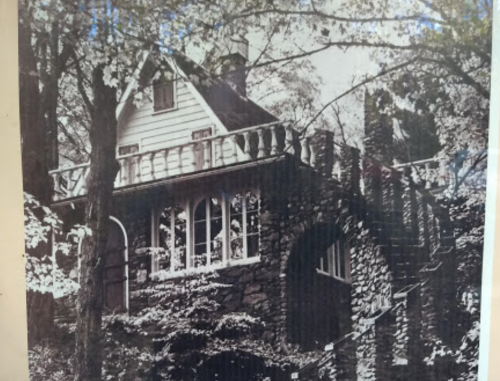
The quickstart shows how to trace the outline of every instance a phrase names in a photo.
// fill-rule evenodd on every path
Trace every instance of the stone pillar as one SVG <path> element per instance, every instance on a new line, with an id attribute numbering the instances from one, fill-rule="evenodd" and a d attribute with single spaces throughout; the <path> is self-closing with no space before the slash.
<path id="1" fill-rule="evenodd" d="M 418 244 L 418 234 L 419 230 L 418 223 L 418 207 L 417 202 L 415 185 L 411 177 L 411 169 L 407 169 L 404 174 L 406 182 L 403 195 L 403 202 L 404 208 L 403 215 L 403 219 L 406 232 L 407 244 Z"/>
<path id="2" fill-rule="evenodd" d="M 314 131 L 314 134 L 310 138 L 310 142 L 312 153 L 315 159 L 315 169 L 319 172 L 324 176 L 328 178 L 332 177 L 333 168 L 334 164 L 334 133 L 331 131 L 323 129 L 318 129 Z"/>
<path id="3" fill-rule="evenodd" d="M 360 153 L 357 148 L 345 145 L 341 149 L 341 157 L 340 161 L 341 169 L 341 176 L 340 181 L 342 186 L 344 190 L 352 195 L 360 195 L 360 179 L 361 175 L 360 164 Z"/>
<path id="4" fill-rule="evenodd" d="M 393 139 L 393 134 L 392 117 L 381 112 L 392 104 L 392 99 L 387 91 L 380 89 L 371 94 L 365 92 L 364 112 L 365 120 L 364 124 L 365 132 L 365 151 L 366 155 L 371 157 L 388 166 L 392 166 L 393 157 L 392 153 Z"/>

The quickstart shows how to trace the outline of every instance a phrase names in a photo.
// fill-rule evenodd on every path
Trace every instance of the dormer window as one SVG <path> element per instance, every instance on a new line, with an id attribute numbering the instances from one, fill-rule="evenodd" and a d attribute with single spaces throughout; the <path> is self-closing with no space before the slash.
<path id="1" fill-rule="evenodd" d="M 175 108 L 175 80 L 172 73 L 166 73 L 165 75 L 161 75 L 159 79 L 155 80 L 153 84 L 154 110 L 155 112 L 168 110 Z"/>

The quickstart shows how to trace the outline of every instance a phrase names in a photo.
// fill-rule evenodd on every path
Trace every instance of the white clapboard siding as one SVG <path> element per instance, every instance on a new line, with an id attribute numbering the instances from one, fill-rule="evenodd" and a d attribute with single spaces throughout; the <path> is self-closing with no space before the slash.
<path id="1" fill-rule="evenodd" d="M 212 135 L 228 132 L 216 130 L 216 123 L 206 110 L 206 104 L 202 105 L 185 83 L 179 80 L 176 84 L 176 109 L 155 113 L 151 99 L 150 89 L 145 91 L 145 100 L 140 108 L 133 108 L 129 114 L 125 116 L 120 126 L 118 136 L 118 146 L 133 144 L 139 144 L 141 152 L 151 151 L 186 143 L 192 140 L 192 132 L 201 129 L 212 128 Z M 186 161 L 186 172 L 188 167 Z"/>

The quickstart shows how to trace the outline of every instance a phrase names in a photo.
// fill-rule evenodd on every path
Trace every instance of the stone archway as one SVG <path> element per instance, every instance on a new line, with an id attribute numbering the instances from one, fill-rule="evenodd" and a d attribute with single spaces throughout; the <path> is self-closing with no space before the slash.
<path id="1" fill-rule="evenodd" d="M 336 278 L 325 271 L 320 271 L 322 260 L 327 252 L 338 240 L 345 239 L 340 229 L 334 223 L 319 223 L 304 231 L 295 241 L 288 257 L 287 277 L 287 335 L 290 342 L 297 343 L 307 350 L 318 349 L 351 331 L 351 311 L 350 300 L 351 286 L 347 281 Z"/>

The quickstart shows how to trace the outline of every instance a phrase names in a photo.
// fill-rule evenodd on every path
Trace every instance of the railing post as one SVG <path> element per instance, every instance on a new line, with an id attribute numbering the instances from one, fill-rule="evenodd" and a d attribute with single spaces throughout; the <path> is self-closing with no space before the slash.
<path id="1" fill-rule="evenodd" d="M 219 159 L 218 157 L 219 164 L 220 166 L 224 166 L 224 154 L 223 150 L 224 144 L 224 137 L 221 137 L 218 139 L 219 143 Z"/>
<path id="2" fill-rule="evenodd" d="M 165 177 L 168 177 L 168 159 L 169 149 L 164 149 L 163 152 L 163 165 L 165 173 Z"/>
<path id="3" fill-rule="evenodd" d="M 182 160 L 183 146 L 179 146 L 177 152 L 178 161 L 179 173 L 183 174 L 183 165 Z"/>
<path id="4" fill-rule="evenodd" d="M 121 158 L 123 159 L 119 159 L 120 169 L 120 186 L 124 186 L 127 185 L 127 159 L 125 158 Z"/>
<path id="5" fill-rule="evenodd" d="M 156 180 L 155 173 L 154 161 L 156 153 L 156 151 L 152 151 L 149 156 L 150 168 L 151 176 L 151 180 Z"/>
<path id="6" fill-rule="evenodd" d="M 276 132 L 276 128 L 273 124 L 273 126 L 271 126 L 271 150 L 270 155 L 277 155 L 278 153 L 278 145 Z"/>
<path id="7" fill-rule="evenodd" d="M 263 158 L 266 156 L 265 151 L 264 139 L 263 134 L 263 129 L 261 128 L 259 128 L 257 132 L 258 136 L 258 158 Z"/>
<path id="8" fill-rule="evenodd" d="M 317 148 L 313 145 L 312 145 L 310 141 L 309 141 L 310 157 L 310 161 L 309 159 L 310 165 L 314 168 L 316 168 L 317 164 Z"/>
<path id="9" fill-rule="evenodd" d="M 310 163 L 310 150 L 309 139 L 308 137 L 304 137 L 301 141 L 301 159 L 304 163 L 309 165 Z"/>
<path id="10" fill-rule="evenodd" d="M 191 162 L 193 169 L 194 172 L 196 169 L 197 162 L 196 161 L 196 150 L 200 145 L 200 143 L 194 143 L 190 145 L 191 149 Z M 203 168 L 203 163 L 201 163 L 201 168 Z M 203 145 L 202 144 L 200 148 L 203 149 Z"/>
<path id="11" fill-rule="evenodd" d="M 203 142 L 204 158 L 203 169 L 209 169 L 211 166 L 211 160 L 209 146 L 210 142 L 206 141 Z"/>
<path id="12" fill-rule="evenodd" d="M 51 175 L 53 179 L 54 193 L 54 201 L 56 201 L 59 199 L 58 194 L 59 193 L 61 192 L 59 180 L 59 173 L 52 173 Z"/>
<path id="13" fill-rule="evenodd" d="M 238 163 L 237 146 L 237 144 L 236 135 L 232 135 L 231 138 L 233 149 L 233 155 L 234 163 Z"/>
<path id="14" fill-rule="evenodd" d="M 446 182 L 447 184 L 446 178 L 448 174 L 447 173 L 446 163 L 442 158 L 439 162 L 439 177 L 438 184 L 439 186 L 443 186 L 447 185 Z"/>
<path id="15" fill-rule="evenodd" d="M 247 160 L 251 160 L 250 147 L 250 134 L 249 132 L 245 132 L 244 135 L 245 144 L 244 149 L 245 159 Z M 260 146 L 260 140 L 259 142 L 259 148 Z"/>
<path id="16" fill-rule="evenodd" d="M 291 127 L 291 126 L 288 125 L 284 128 L 286 128 L 286 132 L 285 141 L 286 139 L 285 152 L 286 152 L 292 155 L 296 154 L 295 153 L 294 147 L 293 144 L 293 131 Z"/>
<path id="17" fill-rule="evenodd" d="M 135 179 L 134 183 L 140 183 L 141 181 L 141 169 L 142 159 L 142 155 L 139 155 L 134 157 L 136 169 L 135 174 Z"/>
<path id="18" fill-rule="evenodd" d="M 78 195 L 74 194 L 74 189 L 76 185 L 76 182 L 73 186 L 73 181 L 72 181 L 75 170 L 74 169 L 70 169 L 67 173 L 67 187 L 68 193 L 72 195 L 72 196 L 76 196 Z M 82 172 L 82 176 L 83 178 L 83 174 Z"/>
<path id="19" fill-rule="evenodd" d="M 424 178 L 425 184 L 425 189 L 430 189 L 431 187 L 431 173 L 430 163 L 425 163 L 425 180 Z"/>

